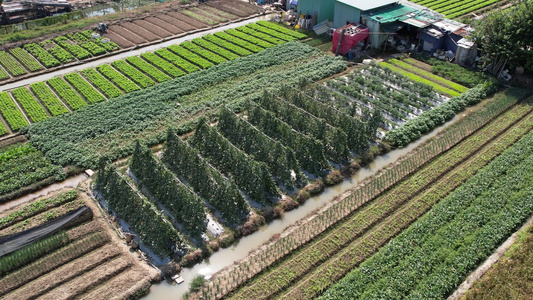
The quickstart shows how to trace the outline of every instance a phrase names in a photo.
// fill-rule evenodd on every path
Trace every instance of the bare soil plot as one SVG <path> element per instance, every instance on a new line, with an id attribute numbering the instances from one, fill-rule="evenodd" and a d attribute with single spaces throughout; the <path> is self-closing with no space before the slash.
<path id="1" fill-rule="evenodd" d="M 162 14 L 155 17 L 162 20 L 162 21 L 166 22 L 183 31 L 184 32 L 190 31 L 198 29 L 199 28 L 180 20 L 173 16 L 167 13 L 168 14 Z"/>
<path id="2" fill-rule="evenodd" d="M 137 25 L 154 34 L 163 38 L 172 36 L 174 34 L 170 32 L 161 27 L 155 25 L 145 20 L 136 20 L 132 22 L 134 23 L 133 24 Z"/>
<path id="3" fill-rule="evenodd" d="M 124 38 L 118 34 L 113 32 L 110 32 L 108 29 L 108 32 L 104 34 L 104 35 L 112 41 L 119 45 L 120 48 L 129 48 L 134 46 L 136 45 L 132 42 Z"/>
<path id="4" fill-rule="evenodd" d="M 93 213 L 93 219 L 67 231 L 69 241 L 66 245 L 3 277 L 0 286 L 0 298 L 11 299 L 68 299 L 77 298 L 96 299 L 127 298 L 141 290 L 147 290 L 151 282 L 159 276 L 157 271 L 138 259 L 136 254 L 130 253 L 129 248 L 110 226 L 96 204 L 84 193 L 80 193 L 74 201 L 62 204 L 58 207 L 50 207 L 32 217 L 13 223 L 10 227 L 14 226 L 63 206 L 81 202 L 91 209 Z M 67 209 L 63 209 L 57 213 L 66 213 Z M 21 210 L 22 206 L 13 210 Z"/>
<path id="5" fill-rule="evenodd" d="M 144 20 L 159 27 L 163 28 L 168 31 L 175 35 L 180 34 L 184 32 L 183 30 L 179 28 L 164 20 L 157 17 L 149 17 Z"/>
<path id="6" fill-rule="evenodd" d="M 169 12 L 166 14 L 178 20 L 186 23 L 197 28 L 206 28 L 209 26 L 208 25 L 199 21 L 195 19 L 178 12 Z"/>
<path id="7" fill-rule="evenodd" d="M 148 41 L 155 41 L 159 39 L 160 39 L 160 37 L 140 26 L 132 22 L 124 22 L 119 25 L 123 27 Z"/>
<path id="8" fill-rule="evenodd" d="M 249 13 L 244 10 L 242 10 L 235 6 L 226 5 L 224 2 L 207 2 L 207 4 L 206 5 L 220 10 L 237 16 L 240 17 L 246 17 L 250 15 L 250 13 Z"/>
<path id="9" fill-rule="evenodd" d="M 135 44 L 143 44 L 148 42 L 147 40 L 139 36 L 128 30 L 120 25 L 113 25 L 109 27 L 108 31 L 112 33 L 115 33 L 125 39 Z"/>

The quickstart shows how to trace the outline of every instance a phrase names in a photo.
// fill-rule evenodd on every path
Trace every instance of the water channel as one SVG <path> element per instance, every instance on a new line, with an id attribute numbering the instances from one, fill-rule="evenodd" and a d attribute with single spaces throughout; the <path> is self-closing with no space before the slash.
<path id="1" fill-rule="evenodd" d="M 367 167 L 360 170 L 352 177 L 335 186 L 325 189 L 323 193 L 307 200 L 305 204 L 292 211 L 285 213 L 282 218 L 275 220 L 268 224 L 260 228 L 260 230 L 235 242 L 233 246 L 225 249 L 221 249 L 213 254 L 209 259 L 191 268 L 184 268 L 179 275 L 186 281 L 178 286 L 175 282 L 165 281 L 152 285 L 149 294 L 141 299 L 148 300 L 157 300 L 178 299 L 188 291 L 190 283 L 195 276 L 201 275 L 207 278 L 224 268 L 248 256 L 249 252 L 260 246 L 266 242 L 275 234 L 280 234 L 288 227 L 295 224 L 299 220 L 305 217 L 316 209 L 321 208 L 337 196 L 356 186 L 361 181 L 377 172 L 380 169 L 394 162 L 399 158 L 415 148 L 428 139 L 436 135 L 445 128 L 463 118 L 466 115 L 463 113 L 440 127 L 404 148 L 394 150 L 384 155 L 376 157 L 374 161 Z M 467 109 L 467 111 L 472 111 L 477 109 L 481 104 L 480 105 Z"/>

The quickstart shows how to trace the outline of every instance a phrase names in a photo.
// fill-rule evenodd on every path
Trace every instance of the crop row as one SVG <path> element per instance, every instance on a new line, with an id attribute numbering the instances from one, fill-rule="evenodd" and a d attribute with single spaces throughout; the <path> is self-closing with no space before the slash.
<path id="1" fill-rule="evenodd" d="M 275 45 L 279 45 L 285 43 L 286 41 L 282 39 L 272 36 L 262 32 L 258 31 L 246 26 L 242 26 L 240 27 L 234 28 L 238 31 L 251 36 L 265 41 L 269 43 L 271 43 Z"/>
<path id="2" fill-rule="evenodd" d="M 142 88 L 146 88 L 155 84 L 155 82 L 140 71 L 134 67 L 123 60 L 117 60 L 119 61 L 114 61 L 112 64 L 115 68 L 124 74 L 136 83 Z"/>
<path id="3" fill-rule="evenodd" d="M 296 256 L 292 256 L 274 269 L 260 276 L 244 289 L 235 295 L 232 299 L 246 299 L 267 297 L 285 289 L 294 283 L 294 281 L 308 272 L 314 272 L 313 279 L 316 283 L 321 282 L 320 290 L 324 288 L 324 277 L 310 268 L 326 261 L 326 265 L 331 264 L 329 260 L 339 261 L 339 255 L 344 255 L 353 244 L 353 249 L 365 249 L 364 257 L 368 256 L 368 251 L 360 245 L 360 241 L 354 238 L 366 232 L 376 224 L 387 224 L 388 220 L 397 220 L 401 223 L 409 220 L 407 215 L 400 217 L 406 209 L 395 212 L 397 208 L 407 201 L 408 207 L 421 200 L 413 202 L 409 199 L 430 184 L 432 184 L 431 192 L 425 192 L 424 197 L 418 195 L 416 199 L 421 199 L 428 202 L 435 197 L 429 197 L 430 193 L 444 193 L 453 187 L 451 182 L 444 181 L 437 184 L 432 183 L 440 174 L 461 163 L 464 159 L 464 154 L 476 151 L 492 138 L 483 133 L 489 132 L 496 136 L 500 131 L 484 129 L 483 132 L 476 133 L 476 137 L 470 138 L 450 150 L 386 193 L 373 200 L 370 205 L 364 207 L 340 225 L 336 226 L 325 235 L 313 241 L 311 245 L 303 248 Z M 334 275 L 348 267 L 348 259 L 343 268 L 330 268 L 323 276 L 330 276 L 329 282 L 333 281 Z M 515 120 L 509 118 L 508 123 L 499 122 L 491 123 L 492 127 L 505 128 Z M 265 294 L 257 293 L 259 287 L 265 288 L 270 292 Z M 469 162 L 468 167 L 475 171 L 478 166 Z M 298 294 L 295 299 L 310 298 L 306 295 Z M 352 256 L 356 261 L 360 259 L 362 254 Z M 457 181 L 458 173 L 456 175 L 447 177 Z M 385 221 L 383 217 L 393 214 Z M 397 223 L 393 228 L 402 228 Z M 380 234 L 381 239 L 389 236 Z M 419 208 L 410 210 L 417 213 Z M 325 265 L 321 265 L 318 269 L 323 269 Z M 374 228 L 373 232 L 379 232 Z M 462 181 L 458 180 L 457 185 Z"/>
<path id="4" fill-rule="evenodd" d="M 50 53 L 62 63 L 68 63 L 75 60 L 75 57 L 70 53 L 64 49 L 60 46 L 51 42 L 52 41 L 45 41 L 40 43 L 40 45 L 44 48 L 45 48 L 49 47 L 48 52 Z"/>
<path id="5" fill-rule="evenodd" d="M 274 30 L 290 36 L 294 37 L 298 39 L 303 39 L 307 37 L 307 35 L 303 33 L 293 30 L 287 28 L 275 23 L 262 20 L 261 20 L 257 22 L 257 24 Z"/>
<path id="6" fill-rule="evenodd" d="M 68 110 L 54 94 L 50 90 L 46 85 L 46 84 L 42 82 L 38 82 L 30 85 L 30 87 L 33 92 L 41 101 L 47 108 L 53 116 L 59 115 L 68 112 Z"/>
<path id="7" fill-rule="evenodd" d="M 192 63 L 168 50 L 167 48 L 163 48 L 165 49 L 160 49 L 155 51 L 155 53 L 163 58 L 168 61 L 179 67 L 188 73 L 194 72 L 200 69 L 199 67 Z"/>
<path id="8" fill-rule="evenodd" d="M 85 76 L 85 78 L 95 86 L 102 92 L 110 99 L 111 98 L 117 97 L 123 94 L 122 91 L 115 86 L 107 80 L 99 73 L 95 70 L 91 68 L 83 70 L 81 73 Z"/>
<path id="9" fill-rule="evenodd" d="M 436 75 L 418 68 L 399 60 L 395 59 L 392 59 L 387 62 L 392 64 L 405 70 L 421 76 L 438 84 L 442 86 L 450 88 L 460 93 L 463 93 L 469 89 L 465 87 Z"/>
<path id="10" fill-rule="evenodd" d="M 48 118 L 49 117 L 43 108 L 36 100 L 31 94 L 26 87 L 21 87 L 13 90 L 12 93 L 13 97 L 19 102 L 24 110 L 32 121 L 33 122 L 37 122 Z"/>
<path id="11" fill-rule="evenodd" d="M 163 161 L 169 165 L 173 172 L 182 178 L 186 179 L 191 188 L 205 199 L 216 209 L 220 212 L 227 224 L 236 224 L 241 223 L 242 216 L 248 213 L 247 203 L 234 182 L 227 179 L 216 169 L 206 162 L 195 150 L 169 130 L 167 138 L 167 145 L 163 155 Z"/>
<path id="12" fill-rule="evenodd" d="M 69 84 L 59 77 L 56 77 L 46 81 L 58 95 L 69 105 L 72 110 L 76 110 L 82 107 L 87 106 L 87 104 L 75 91 Z"/>
<path id="13" fill-rule="evenodd" d="M 390 299 L 407 298 L 412 299 L 435 298 L 445 298 L 478 263 L 482 261 L 529 216 L 533 208 L 531 200 L 533 181 L 533 134 L 530 133 L 435 206 L 430 212 L 411 226 L 375 255 L 352 272 L 327 292 L 321 299 L 340 299 L 351 298 L 372 299 L 377 297 Z M 407 244 L 415 246 L 406 247 Z"/>
<path id="14" fill-rule="evenodd" d="M 517 102 L 524 95 L 520 93 L 509 97 L 499 94 L 494 100 L 485 105 L 485 109 L 474 112 L 470 118 L 464 119 L 444 130 L 441 136 L 419 147 L 418 151 L 409 153 L 407 157 L 400 160 L 399 164 L 392 166 L 366 180 L 347 197 L 336 203 L 333 206 L 280 240 L 255 254 L 252 258 L 237 265 L 221 276 L 218 276 L 212 286 L 227 282 L 225 286 L 232 288 L 241 284 L 246 280 L 257 275 L 257 266 L 264 269 L 292 250 L 309 241 L 368 201 L 401 180 L 424 164 L 459 142 L 465 137 L 482 127 L 493 118 Z M 232 290 L 225 289 L 216 290 L 217 297 L 223 296 Z M 210 295 L 209 287 L 201 291 Z M 464 149 L 476 148 L 470 144 Z M 477 143 L 474 137 L 471 142 Z M 298 256 L 304 260 L 306 256 Z M 494 131 L 488 129 L 489 133 Z M 350 232 L 345 230 L 344 234 Z M 484 136 L 485 132 L 479 135 Z"/>
<path id="15" fill-rule="evenodd" d="M 145 74 L 149 76 L 157 82 L 160 83 L 171 79 L 171 77 L 170 77 L 144 60 L 139 57 L 135 56 L 131 56 L 126 59 L 127 62 L 138 69 Z"/>
<path id="16" fill-rule="evenodd" d="M 80 46 L 68 40 L 68 38 L 64 36 L 62 36 L 54 39 L 55 42 L 62 47 L 67 50 L 79 60 L 82 60 L 88 58 L 92 56 L 90 52 L 84 49 Z"/>
<path id="17" fill-rule="evenodd" d="M 210 35 L 203 37 L 206 39 L 216 44 L 226 48 L 242 56 L 251 54 L 252 52 L 255 53 L 259 52 L 263 50 L 263 48 L 236 37 L 225 32 L 218 32 L 214 34 L 214 36 Z"/>
<path id="18" fill-rule="evenodd" d="M 77 198 L 78 193 L 75 189 L 52 197 L 40 199 L 29 204 L 18 210 L 16 210 L 3 217 L 0 218 L 0 228 L 5 228 L 36 215 L 42 212 L 50 209 L 64 204 L 72 201 Z M 25 152 L 22 154 L 17 154 L 21 156 L 35 151 L 37 150 L 29 145 L 24 145 L 24 146 L 16 148 L 12 150 L 19 151 L 17 150 L 22 150 Z"/>
<path id="19" fill-rule="evenodd" d="M 426 79 L 408 71 L 406 71 L 402 69 L 385 62 L 381 62 L 380 65 L 382 66 L 390 69 L 405 76 L 410 79 L 419 82 L 424 83 L 431 86 L 436 90 L 442 93 L 451 97 L 459 96 L 459 93 L 453 90 L 449 89 L 434 82 Z"/>
<path id="20" fill-rule="evenodd" d="M 139 90 L 141 89 L 138 86 L 123 75 L 114 69 L 109 65 L 105 64 L 97 67 L 98 71 L 101 73 L 108 79 L 114 83 L 119 87 L 126 93 L 128 93 Z"/>
<path id="21" fill-rule="evenodd" d="M 105 97 L 100 94 L 99 92 L 77 73 L 71 73 L 64 76 L 65 80 L 71 84 L 87 101 L 90 105 L 98 102 L 104 101 Z"/>
<path id="22" fill-rule="evenodd" d="M 150 149 L 137 143 L 130 164 L 130 170 L 134 175 L 139 185 L 145 186 L 156 199 L 166 207 L 176 221 L 184 225 L 185 229 L 194 237 L 199 237 L 206 230 L 204 201 L 193 192 L 176 177 L 172 172 L 168 170 L 164 164 L 151 154 Z"/>
<path id="23" fill-rule="evenodd" d="M 15 156 L 0 162 L 0 195 L 4 195 L 53 176 L 53 179 L 58 180 L 65 179 L 66 175 L 63 171 L 62 167 L 52 164 L 48 159 L 44 157 L 43 153 L 39 151 L 31 151 L 23 155 Z M 26 146 L 17 146 L 21 148 Z"/>
<path id="24" fill-rule="evenodd" d="M 27 52 L 25 51 L 21 48 L 17 47 L 10 50 L 8 51 L 31 72 L 33 72 L 38 71 L 43 69 L 43 66 L 33 57 Z"/>
<path id="25" fill-rule="evenodd" d="M 458 17 L 487 6 L 498 2 L 502 0 L 497 0 L 481 1 L 477 0 L 479 1 L 474 1 L 475 5 L 464 5 L 455 9 L 441 12 L 449 18 L 454 18 Z"/>
<path id="26" fill-rule="evenodd" d="M 203 38 L 197 38 L 192 40 L 193 43 L 219 55 L 228 60 L 232 60 L 240 57 L 240 56 L 234 53 L 216 45 L 210 42 Z"/>
<path id="27" fill-rule="evenodd" d="M 87 38 L 87 39 L 92 40 L 99 46 L 103 48 L 108 52 L 111 52 L 119 49 L 120 47 L 115 43 L 111 41 L 109 41 L 105 43 L 101 40 L 105 39 L 102 37 L 95 39 L 92 38 L 93 31 L 91 30 L 86 30 L 81 32 L 81 34 Z"/>
<path id="28" fill-rule="evenodd" d="M 28 123 L 21 112 L 17 107 L 7 92 L 0 92 L 0 110 L 4 118 L 10 126 L 12 131 L 16 131 L 25 126 L 29 124 Z"/>
<path id="29" fill-rule="evenodd" d="M 258 25 L 255 23 L 251 23 L 246 25 L 246 27 L 248 27 L 254 30 L 264 33 L 281 40 L 288 41 L 292 41 L 298 39 L 294 37 L 268 28 L 260 25 Z"/>
<path id="30" fill-rule="evenodd" d="M 196 45 L 189 41 L 187 41 L 182 43 L 181 42 L 180 46 L 198 55 L 199 55 L 215 64 L 219 64 L 227 61 L 228 60 L 210 51 L 204 49 Z"/>
<path id="31" fill-rule="evenodd" d="M 0 81 L 7 79 L 11 78 L 10 77 L 6 71 L 4 71 L 4 69 L 0 67 Z"/>
<path id="32" fill-rule="evenodd" d="M 125 220 L 140 238 L 141 242 L 149 246 L 158 255 L 165 257 L 172 253 L 173 246 L 183 247 L 183 238 L 173 227 L 162 212 L 158 210 L 153 204 L 134 190 L 122 175 L 118 174 L 115 168 L 111 165 L 102 165 L 99 170 L 95 188 L 111 209 L 121 218 Z"/>
<path id="33" fill-rule="evenodd" d="M 51 68 L 57 66 L 61 64 L 54 56 L 49 53 L 39 45 L 34 43 L 29 43 L 31 44 L 26 44 L 22 47 L 36 58 L 47 68 Z"/>
<path id="34" fill-rule="evenodd" d="M 284 295 L 284 300 L 293 297 L 297 299 L 309 299 L 315 297 L 332 284 L 332 282 L 341 278 L 350 270 L 366 259 L 380 247 L 406 227 L 429 210 L 444 197 L 496 157 L 532 128 L 533 124 L 530 120 L 520 121 L 516 128 L 510 128 L 494 141 L 490 141 L 487 145 L 462 164 L 456 166 L 454 170 L 446 173 L 452 176 L 447 176 L 432 184 L 431 188 L 416 196 L 404 207 L 392 215 L 359 239 L 355 241 L 324 263 L 301 281 L 289 292 Z M 451 153 L 443 155 L 449 159 L 451 155 L 458 157 L 461 161 L 473 151 L 469 148 L 464 148 L 458 152 L 453 147 Z M 437 160 L 442 162 L 440 156 Z M 435 165 L 432 162 L 429 166 Z M 397 299 L 395 296 L 390 299 Z"/>
<path id="35" fill-rule="evenodd" d="M 270 43 L 261 39 L 237 30 L 235 29 L 229 29 L 225 31 L 227 34 L 232 35 L 245 41 L 263 48 L 269 48 L 274 46 L 275 44 Z"/>
<path id="36" fill-rule="evenodd" d="M 176 66 L 153 53 L 149 52 L 150 53 L 144 53 L 140 56 L 150 63 L 156 66 L 163 71 L 172 77 L 178 77 L 182 76 L 186 74 L 184 71 L 176 67 Z"/>
<path id="37" fill-rule="evenodd" d="M 42 256 L 59 248 L 66 244 L 69 240 L 67 234 L 63 232 L 64 233 L 59 233 L 40 241 L 34 243 L 6 256 L 0 257 L 0 276 L 4 276 L 10 272 L 19 268 Z"/>
<path id="38" fill-rule="evenodd" d="M 5 51 L 0 51 L 0 64 L 13 76 L 19 76 L 27 73 L 27 72 L 21 64 L 14 58 L 8 53 Z"/>
<path id="39" fill-rule="evenodd" d="M 193 63 L 204 69 L 211 67 L 214 65 L 213 63 L 188 50 L 184 48 L 179 45 L 172 45 L 167 48 L 167 49 Z"/>

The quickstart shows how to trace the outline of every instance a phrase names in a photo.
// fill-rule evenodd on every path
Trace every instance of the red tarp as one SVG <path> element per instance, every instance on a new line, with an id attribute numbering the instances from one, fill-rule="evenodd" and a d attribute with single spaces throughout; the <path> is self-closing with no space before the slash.
<path id="1" fill-rule="evenodd" d="M 343 29 L 345 29 L 345 34 L 343 39 L 339 50 L 339 54 L 344 54 L 360 42 L 364 40 L 369 38 L 369 28 L 361 24 L 353 23 L 355 24 L 349 24 L 343 27 L 336 29 L 333 34 L 332 43 L 332 51 L 336 52 L 340 37 L 341 39 Z"/>

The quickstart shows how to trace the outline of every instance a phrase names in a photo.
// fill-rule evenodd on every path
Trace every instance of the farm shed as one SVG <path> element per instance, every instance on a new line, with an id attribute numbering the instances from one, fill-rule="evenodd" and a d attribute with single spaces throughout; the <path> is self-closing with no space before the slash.
<path id="1" fill-rule="evenodd" d="M 355 22 L 360 23 L 361 17 L 365 12 L 394 4 L 398 2 L 398 0 L 336 0 L 334 8 L 334 27 L 339 28 L 345 25 L 349 22 Z"/>
<path id="2" fill-rule="evenodd" d="M 317 23 L 320 23 L 326 20 L 332 21 L 334 16 L 334 6 L 335 0 L 299 0 L 298 3 L 297 10 L 299 14 L 309 15 L 313 16 L 316 12 L 318 17 L 317 19 Z"/>

